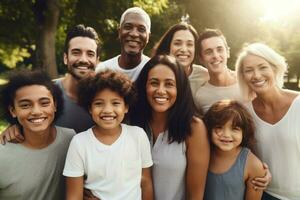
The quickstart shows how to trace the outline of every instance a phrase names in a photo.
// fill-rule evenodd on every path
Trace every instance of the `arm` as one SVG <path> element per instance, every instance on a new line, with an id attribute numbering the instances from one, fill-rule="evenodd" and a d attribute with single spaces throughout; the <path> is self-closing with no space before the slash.
<path id="1" fill-rule="evenodd" d="M 258 190 L 265 190 L 270 182 L 271 182 L 272 176 L 267 164 L 265 163 L 263 163 L 264 171 L 265 172 L 263 176 L 259 177 L 255 177 L 252 181 L 252 187 L 253 187 Z"/>
<path id="2" fill-rule="evenodd" d="M 151 168 L 150 167 L 148 168 L 143 168 L 142 171 L 141 188 L 142 192 L 142 200 L 153 200 L 153 188 L 151 172 Z"/>
<path id="3" fill-rule="evenodd" d="M 263 176 L 259 177 L 255 177 L 252 181 L 252 187 L 257 190 L 265 190 L 270 182 L 271 182 L 272 176 L 268 166 L 266 163 L 263 163 L 263 165 L 265 172 Z M 251 150 L 255 155 L 257 155 L 254 147 L 252 147 Z"/>
<path id="4" fill-rule="evenodd" d="M 82 200 L 83 198 L 83 191 L 84 181 L 83 176 L 79 177 L 67 177 L 66 180 L 66 200 Z"/>
<path id="5" fill-rule="evenodd" d="M 5 129 L 0 135 L 0 141 L 3 146 L 6 142 L 21 143 L 24 141 L 24 136 L 22 135 L 20 130 L 18 126 L 16 125 L 12 125 Z"/>
<path id="6" fill-rule="evenodd" d="M 210 153 L 209 140 L 208 142 L 207 132 L 203 121 L 197 118 L 194 118 L 191 127 L 191 136 L 186 140 L 187 148 L 186 157 L 187 155 L 187 162 L 186 183 L 186 187 L 187 199 L 203 199 L 205 189 L 206 179 L 208 169 Z"/>
<path id="7" fill-rule="evenodd" d="M 253 153 L 249 152 L 249 153 L 246 165 L 245 174 L 246 192 L 245 196 L 245 200 L 260 200 L 262 196 L 263 191 L 262 190 L 258 190 L 254 188 L 251 182 L 252 182 L 253 178 L 260 176 L 264 176 L 265 172 L 265 171 L 261 162 Z"/>

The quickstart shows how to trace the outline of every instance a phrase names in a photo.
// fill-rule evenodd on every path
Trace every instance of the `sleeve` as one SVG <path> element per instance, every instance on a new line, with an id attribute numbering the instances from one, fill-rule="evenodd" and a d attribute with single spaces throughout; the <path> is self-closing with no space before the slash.
<path id="1" fill-rule="evenodd" d="M 142 162 L 142 168 L 147 168 L 152 166 L 153 164 L 151 153 L 151 149 L 149 140 L 144 130 L 142 128 L 141 130 L 140 139 L 140 143 Z"/>
<path id="2" fill-rule="evenodd" d="M 75 136 L 74 136 L 69 146 L 69 147 L 66 158 L 65 166 L 63 171 L 63 175 L 69 177 L 79 177 L 84 175 L 84 162 L 83 164 L 84 158 L 83 160 L 84 156 L 83 150 L 78 142 L 78 138 Z"/>

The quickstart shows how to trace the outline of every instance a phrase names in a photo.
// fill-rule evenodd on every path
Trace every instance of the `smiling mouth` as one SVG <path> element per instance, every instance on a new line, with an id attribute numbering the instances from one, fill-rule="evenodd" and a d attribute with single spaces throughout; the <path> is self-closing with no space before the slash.
<path id="1" fill-rule="evenodd" d="M 99 118 L 103 119 L 102 120 L 106 121 L 110 121 L 115 119 L 117 117 L 111 116 L 104 116 Z"/>
<path id="2" fill-rule="evenodd" d="M 266 81 L 267 80 L 263 80 L 259 81 L 254 81 L 251 83 L 255 86 L 260 87 L 264 85 Z"/>
<path id="3" fill-rule="evenodd" d="M 154 97 L 155 102 L 160 103 L 158 104 L 162 104 L 168 101 L 168 98 L 166 97 Z"/>
<path id="4" fill-rule="evenodd" d="M 46 117 L 41 117 L 43 118 L 36 118 L 28 119 L 29 122 L 36 124 L 41 123 L 47 119 Z"/>

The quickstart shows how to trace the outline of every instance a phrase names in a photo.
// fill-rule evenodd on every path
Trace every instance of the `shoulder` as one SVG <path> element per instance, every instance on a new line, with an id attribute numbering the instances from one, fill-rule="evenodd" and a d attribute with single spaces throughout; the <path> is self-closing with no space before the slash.
<path id="1" fill-rule="evenodd" d="M 146 135 L 145 131 L 143 131 L 145 130 L 137 126 L 128 125 L 126 124 L 122 124 L 122 130 L 123 128 L 122 133 L 123 131 L 127 133 L 125 134 L 132 136 L 132 137 L 136 137 L 138 138 L 144 136 L 142 135 Z"/>
<path id="2" fill-rule="evenodd" d="M 118 55 L 114 57 L 104 61 L 100 61 L 100 62 L 96 67 L 96 73 L 103 70 L 107 69 L 111 69 L 115 67 L 115 65 L 118 65 L 118 57 L 121 55 Z"/>
<path id="3" fill-rule="evenodd" d="M 248 175 L 248 178 L 252 178 L 257 177 L 264 176 L 265 172 L 263 165 L 263 163 L 250 151 L 249 151 L 246 164 L 246 171 Z"/>
<path id="4" fill-rule="evenodd" d="M 190 136 L 187 141 L 189 142 L 191 140 L 199 140 L 197 139 L 204 140 L 202 139 L 207 140 L 207 131 L 205 126 L 203 120 L 199 118 L 194 116 L 192 120 L 190 125 L 191 127 L 191 132 Z"/>
<path id="5" fill-rule="evenodd" d="M 58 132 L 59 132 L 65 135 L 73 137 L 76 133 L 74 130 L 74 129 L 67 128 L 58 126 L 55 126 L 57 131 Z"/>
<path id="6" fill-rule="evenodd" d="M 193 70 L 197 71 L 198 72 L 208 73 L 208 70 L 204 67 L 200 65 L 194 64 L 192 66 Z"/>

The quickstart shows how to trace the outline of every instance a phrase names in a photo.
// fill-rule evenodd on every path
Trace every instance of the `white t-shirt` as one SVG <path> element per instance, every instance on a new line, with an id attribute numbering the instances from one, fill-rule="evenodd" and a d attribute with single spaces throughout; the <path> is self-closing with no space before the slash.
<path id="1" fill-rule="evenodd" d="M 275 124 L 270 124 L 264 121 L 258 116 L 256 114 L 251 103 L 246 104 L 246 105 L 253 117 L 256 128 L 256 132 L 255 136 L 257 141 L 256 146 L 258 157 L 264 162 L 268 164 L 270 171 L 272 175 L 272 179 L 266 190 L 266 192 L 275 197 L 284 200 L 300 200 L 300 122 L 299 118 L 300 110 L 300 94 L 294 100 L 286 114 Z"/>
<path id="2" fill-rule="evenodd" d="M 194 100 L 195 102 L 195 98 L 197 89 L 201 87 L 206 82 L 210 79 L 209 78 L 208 70 L 202 66 L 194 64 L 192 66 L 192 72 L 188 77 L 190 84 L 191 89 Z"/>
<path id="3" fill-rule="evenodd" d="M 197 90 L 195 98 L 195 104 L 197 108 L 198 109 L 202 109 L 203 113 L 206 113 L 211 106 L 216 102 L 220 100 L 226 99 L 235 100 L 243 102 L 243 100 L 238 83 L 228 86 L 215 86 L 211 84 L 207 81 L 204 85 Z"/>
<path id="4" fill-rule="evenodd" d="M 84 132 L 77 134 L 72 140 L 68 151 L 63 175 L 70 177 L 79 177 L 84 175 L 87 177 L 84 183 L 84 187 L 91 190 L 94 195 L 102 200 L 125 200 L 123 199 L 137 200 L 141 200 L 141 182 L 142 168 L 147 168 L 153 165 L 151 156 L 151 152 L 149 140 L 143 129 L 138 127 L 121 124 L 122 128 L 121 136 L 111 145 L 106 145 L 100 142 L 95 136 L 91 128 Z"/>
<path id="5" fill-rule="evenodd" d="M 129 78 L 133 81 L 135 81 L 138 77 L 143 67 L 150 59 L 150 58 L 144 55 L 142 55 L 142 57 L 141 61 L 139 65 L 131 69 L 125 69 L 120 67 L 119 64 L 118 60 L 120 55 L 117 56 L 112 58 L 105 61 L 99 63 L 96 68 L 96 73 L 108 69 L 116 71 L 119 71 L 128 75 Z"/>

